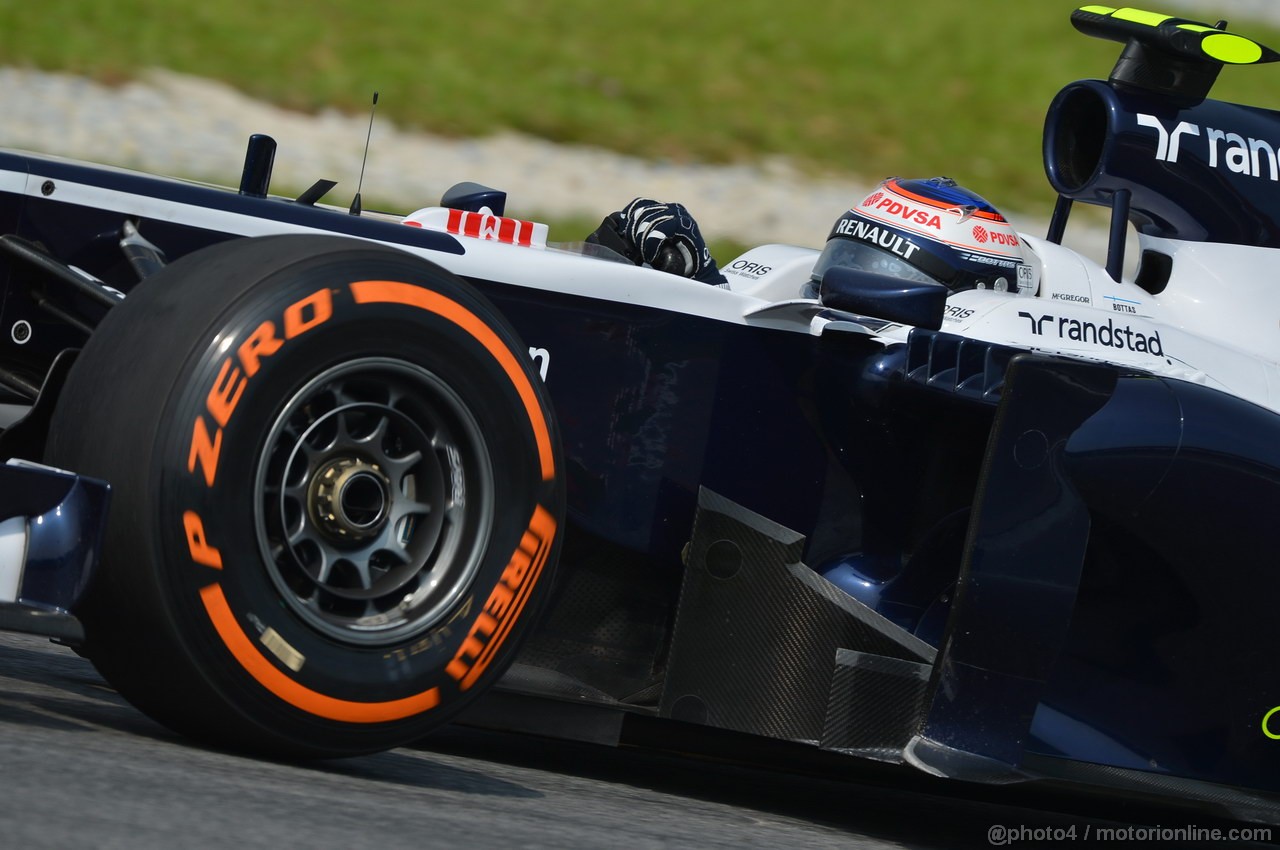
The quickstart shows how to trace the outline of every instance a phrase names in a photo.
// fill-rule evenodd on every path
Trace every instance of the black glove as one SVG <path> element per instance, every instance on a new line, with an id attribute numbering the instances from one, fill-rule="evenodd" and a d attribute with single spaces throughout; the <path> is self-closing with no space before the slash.
<path id="1" fill-rule="evenodd" d="M 685 207 L 677 203 L 664 203 L 644 198 L 636 198 L 621 211 L 610 214 L 587 240 L 614 249 L 636 264 L 647 263 L 655 269 L 712 284 L 722 284 L 727 282 L 712 258 L 696 223 Z"/>

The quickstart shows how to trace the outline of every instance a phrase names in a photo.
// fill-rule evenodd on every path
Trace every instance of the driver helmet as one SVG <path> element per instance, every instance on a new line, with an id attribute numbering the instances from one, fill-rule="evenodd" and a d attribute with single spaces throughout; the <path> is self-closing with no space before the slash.
<path id="1" fill-rule="evenodd" d="M 1024 252 L 1022 242 L 1006 219 L 987 201 L 948 178 L 904 179 L 895 177 L 883 181 L 876 190 L 837 219 L 812 273 L 818 282 L 831 266 L 843 266 L 907 280 L 942 283 L 952 291 L 979 289 L 1035 294 L 1041 273 L 1037 258 Z"/>

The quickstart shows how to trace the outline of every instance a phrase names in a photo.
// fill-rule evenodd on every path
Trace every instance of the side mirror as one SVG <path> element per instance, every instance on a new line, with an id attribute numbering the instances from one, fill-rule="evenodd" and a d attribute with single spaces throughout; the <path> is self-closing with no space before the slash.
<path id="1" fill-rule="evenodd" d="M 910 281 L 840 266 L 833 266 L 825 271 L 820 284 L 819 297 L 824 307 L 916 327 L 937 330 L 942 326 L 946 300 L 950 293 L 947 287 L 939 283 Z"/>
<path id="2" fill-rule="evenodd" d="M 480 212 L 482 208 L 488 208 L 494 216 L 503 217 L 505 208 L 506 192 L 466 180 L 454 185 L 444 193 L 439 206 L 473 212 Z"/>

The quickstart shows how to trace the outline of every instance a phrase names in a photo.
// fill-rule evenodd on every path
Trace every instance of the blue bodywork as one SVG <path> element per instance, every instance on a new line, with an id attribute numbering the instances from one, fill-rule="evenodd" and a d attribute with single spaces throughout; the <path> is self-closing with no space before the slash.
<path id="1" fill-rule="evenodd" d="M 627 563 L 636 599 L 654 609 L 645 623 L 659 640 L 680 593 L 681 551 L 691 533 L 699 488 L 707 488 L 806 537 L 804 561 L 883 617 L 940 650 L 921 728 L 939 745 L 1016 769 L 1027 753 L 1280 792 L 1274 747 L 1259 728 L 1269 703 L 1257 675 L 1280 632 L 1270 612 L 1280 581 L 1268 567 L 1279 542 L 1266 514 L 1280 499 L 1280 417 L 1211 389 L 1130 374 L 1114 367 L 1051 361 L 1023 370 L 1047 387 L 1011 394 L 1003 384 L 1014 353 L 919 330 L 914 345 L 885 347 L 856 334 L 805 335 L 734 325 L 680 313 L 472 280 L 501 308 L 526 339 L 556 350 L 557 366 L 548 382 L 563 436 L 571 529 L 562 567 L 571 573 L 599 560 Z M 95 236 L 119 227 L 120 213 L 31 198 L 12 229 L 127 290 L 129 271 Z M 227 238 L 226 234 L 144 219 L 147 234 L 172 257 Z M 306 211 L 333 229 L 384 239 L 423 238 L 411 229 L 315 209 Z M 1016 416 L 1030 417 L 1046 444 L 1026 448 L 1015 434 L 1003 461 L 997 450 Z M 297 214 L 286 201 L 235 197 L 233 206 L 264 218 Z M 34 306 L 12 297 L 0 317 L 6 327 L 20 317 L 51 324 Z M 217 190 L 183 186 L 176 199 L 187 204 L 228 203 Z M 63 326 L 39 336 L 76 346 L 77 331 Z M 952 760 L 946 770 L 969 779 L 985 775 Z M 1029 449 L 1043 455 L 1029 471 L 1017 459 Z M 586 670 L 583 681 L 610 682 L 611 672 Z M 155 195 L 144 177 L 130 191 Z M 461 251 L 457 239 L 443 237 L 443 250 Z"/>
<path id="2" fill-rule="evenodd" d="M 26 542 L 15 600 L 0 603 L 0 627 L 74 640 L 84 636 L 70 613 L 94 574 L 107 518 L 110 487 L 104 482 L 45 467 L 23 464 L 0 464 L 0 522 L 18 521 L 25 525 Z M 12 569 L 20 565 L 6 564 L 0 567 Z"/>
<path id="3" fill-rule="evenodd" d="M 561 596 L 523 661 L 575 681 L 575 699 L 714 724 L 710 700 L 653 699 L 670 658 L 697 656 L 697 639 L 676 636 L 675 621 L 689 613 L 686 552 L 706 490 L 775 531 L 789 567 L 806 566 L 798 584 L 906 650 L 890 660 L 925 684 L 909 705 L 914 739 L 898 756 L 943 776 L 996 781 L 1058 775 L 1068 763 L 1177 780 L 1176 792 L 1202 796 L 1196 783 L 1280 793 L 1280 744 L 1262 722 L 1280 698 L 1270 654 L 1280 644 L 1278 552 L 1280 548 L 1280 416 L 1217 390 L 1112 366 L 1030 354 L 920 328 L 907 344 L 885 344 L 869 334 L 787 332 L 588 296 L 566 294 L 472 278 L 529 343 L 555 350 L 557 365 L 548 378 L 568 470 L 568 519 Z M 1112 81 L 1084 81 L 1066 87 L 1050 109 L 1044 150 L 1050 181 L 1064 200 L 1110 205 L 1142 232 L 1169 238 L 1280 247 L 1280 210 L 1271 175 L 1248 177 L 1209 160 L 1210 147 L 1182 145 L 1176 181 L 1151 148 L 1180 125 L 1233 129 L 1254 139 L 1280 138 L 1277 114 L 1200 99 L 1188 103 Z M 0 195 L 0 231 L 45 246 L 51 256 L 127 293 L 137 280 L 116 244 L 126 218 L 173 259 L 233 235 L 129 211 L 63 202 L 53 185 L 45 195 Z M 464 239 L 302 204 L 1 152 L 0 167 L 160 200 L 457 255 L 466 253 Z M 70 478 L 59 501 L 69 512 L 32 552 L 32 602 L 71 609 L 106 505 L 101 486 Z M 27 320 L 39 331 L 8 369 L 43 375 L 60 351 L 82 345 L 87 331 L 43 312 L 19 265 L 0 256 L 1 328 Z M 743 635 L 737 655 L 712 660 L 754 675 L 775 647 L 755 648 L 751 623 L 734 622 Z M 710 572 L 727 583 L 739 570 L 729 557 Z M 865 647 L 835 646 L 864 652 L 841 669 L 864 673 Z M 794 629 L 806 631 L 809 613 L 799 606 Z M 802 661 L 827 670 L 831 655 Z M 820 720 L 828 705 L 802 707 Z"/>

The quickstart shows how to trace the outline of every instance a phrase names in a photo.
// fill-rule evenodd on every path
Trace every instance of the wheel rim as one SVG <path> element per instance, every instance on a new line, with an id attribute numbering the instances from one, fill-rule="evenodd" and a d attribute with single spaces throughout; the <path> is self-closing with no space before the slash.
<path id="1" fill-rule="evenodd" d="M 468 590 L 484 554 L 494 513 L 494 485 L 490 456 L 479 424 L 459 395 L 433 373 L 417 365 L 393 358 L 364 358 L 332 367 L 310 381 L 287 403 L 273 425 L 257 464 L 255 518 L 259 546 L 270 577 L 287 605 L 311 627 L 344 642 L 373 646 L 401 642 L 442 622 Z"/>

